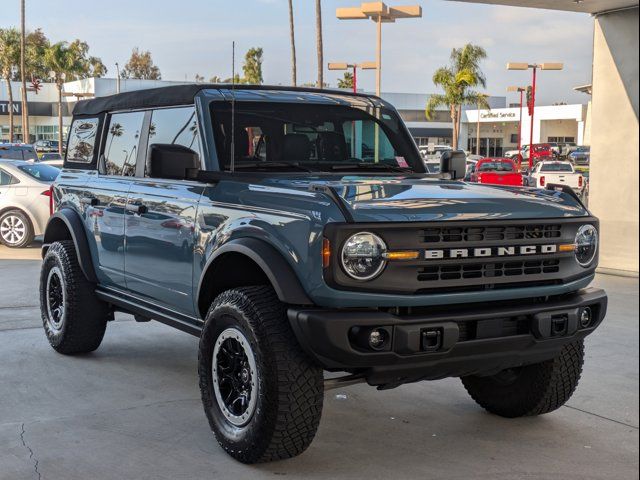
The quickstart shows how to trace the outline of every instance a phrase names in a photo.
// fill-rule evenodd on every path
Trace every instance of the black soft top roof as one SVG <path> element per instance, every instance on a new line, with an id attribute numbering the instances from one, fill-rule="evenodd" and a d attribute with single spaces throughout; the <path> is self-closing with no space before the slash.
<path id="1" fill-rule="evenodd" d="M 114 95 L 79 101 L 75 106 L 73 111 L 73 115 L 94 115 L 110 111 L 171 106 L 178 105 L 188 105 L 194 103 L 194 98 L 201 90 L 210 89 L 221 89 L 228 90 L 232 88 L 231 84 L 199 84 L 176 85 L 142 90 L 130 91 Z M 294 91 L 317 93 L 327 93 L 351 96 L 369 97 L 371 95 L 357 94 L 346 91 L 326 90 L 311 88 L 272 86 L 244 85 L 235 85 L 236 90 Z"/>

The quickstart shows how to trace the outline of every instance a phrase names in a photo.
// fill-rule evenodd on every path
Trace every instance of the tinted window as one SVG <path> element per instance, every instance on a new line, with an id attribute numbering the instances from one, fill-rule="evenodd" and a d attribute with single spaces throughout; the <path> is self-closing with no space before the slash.
<path id="1" fill-rule="evenodd" d="M 513 164 L 510 162 L 502 162 L 496 161 L 498 162 L 484 162 L 480 164 L 479 170 L 480 172 L 489 171 L 497 171 L 510 172 L 514 171 Z"/>
<path id="2" fill-rule="evenodd" d="M 37 155 L 35 151 L 32 147 L 28 146 L 22 146 L 0 145 L 0 159 L 25 160 L 33 160 L 37 159 Z"/>
<path id="3" fill-rule="evenodd" d="M 541 165 L 540 171 L 543 172 L 569 172 L 569 173 L 573 171 L 571 164 L 561 163 L 552 163 L 550 164 L 545 164 Z"/>
<path id="4" fill-rule="evenodd" d="M 153 111 L 149 131 L 149 136 L 148 145 L 157 144 L 175 144 L 184 146 L 196 152 L 201 156 L 198 128 L 194 107 L 182 107 L 178 108 L 161 109 Z"/>
<path id="5" fill-rule="evenodd" d="M 144 112 L 131 112 L 111 115 L 109 125 L 105 146 L 105 164 L 106 174 L 111 175 L 117 175 L 134 176 L 138 146 L 144 116 Z"/>
<path id="6" fill-rule="evenodd" d="M 49 165 L 43 164 L 33 164 L 29 165 L 19 165 L 17 168 L 31 177 L 43 182 L 53 182 L 59 174 L 59 169 Z"/>
<path id="7" fill-rule="evenodd" d="M 3 170 L 0 169 L 0 186 L 6 186 L 16 182 L 13 182 L 13 177 L 9 174 Z"/>
<path id="8" fill-rule="evenodd" d="M 73 121 L 69 134 L 67 154 L 67 161 L 78 163 L 92 163 L 94 155 L 94 151 L 99 122 L 99 118 L 90 118 L 86 119 L 77 119 Z M 57 141 L 55 145 L 57 148 Z"/>

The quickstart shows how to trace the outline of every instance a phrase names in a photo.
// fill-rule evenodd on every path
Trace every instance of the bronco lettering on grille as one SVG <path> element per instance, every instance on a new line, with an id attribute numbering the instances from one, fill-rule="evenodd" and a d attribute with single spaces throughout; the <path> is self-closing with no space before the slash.
<path id="1" fill-rule="evenodd" d="M 552 245 L 527 245 L 523 246 L 491 247 L 469 248 L 456 248 L 448 249 L 426 250 L 424 257 L 427 260 L 445 259 L 466 258 L 497 257 L 501 257 L 521 255 L 550 254 L 558 253 L 558 246 L 554 244 Z"/>

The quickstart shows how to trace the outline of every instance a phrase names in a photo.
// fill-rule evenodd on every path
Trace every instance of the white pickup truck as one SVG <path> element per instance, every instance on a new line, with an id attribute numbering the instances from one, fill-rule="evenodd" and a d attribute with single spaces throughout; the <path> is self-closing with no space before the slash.
<path id="1" fill-rule="evenodd" d="M 584 179 L 582 175 L 575 171 L 574 167 L 570 162 L 562 161 L 542 161 L 537 164 L 529 176 L 529 186 L 541 188 L 545 188 L 549 185 L 565 185 L 571 187 L 577 193 L 581 193 L 584 186 Z"/>

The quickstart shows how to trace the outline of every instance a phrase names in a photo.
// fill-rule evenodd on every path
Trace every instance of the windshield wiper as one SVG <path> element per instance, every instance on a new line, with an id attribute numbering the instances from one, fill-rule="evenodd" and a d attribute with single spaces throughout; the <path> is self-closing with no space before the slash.
<path id="1" fill-rule="evenodd" d="M 357 163 L 339 164 L 333 165 L 329 168 L 334 171 L 341 170 L 365 169 L 374 170 L 384 170 L 393 172 L 410 173 L 414 171 L 409 168 L 396 166 L 384 163 L 362 163 Z"/>
<path id="2" fill-rule="evenodd" d="M 256 169 L 285 168 L 292 168 L 301 171 L 310 172 L 314 171 L 297 163 L 289 162 L 283 162 L 257 161 L 255 162 L 244 162 L 235 164 L 235 169 L 239 169 L 252 168 Z"/>

